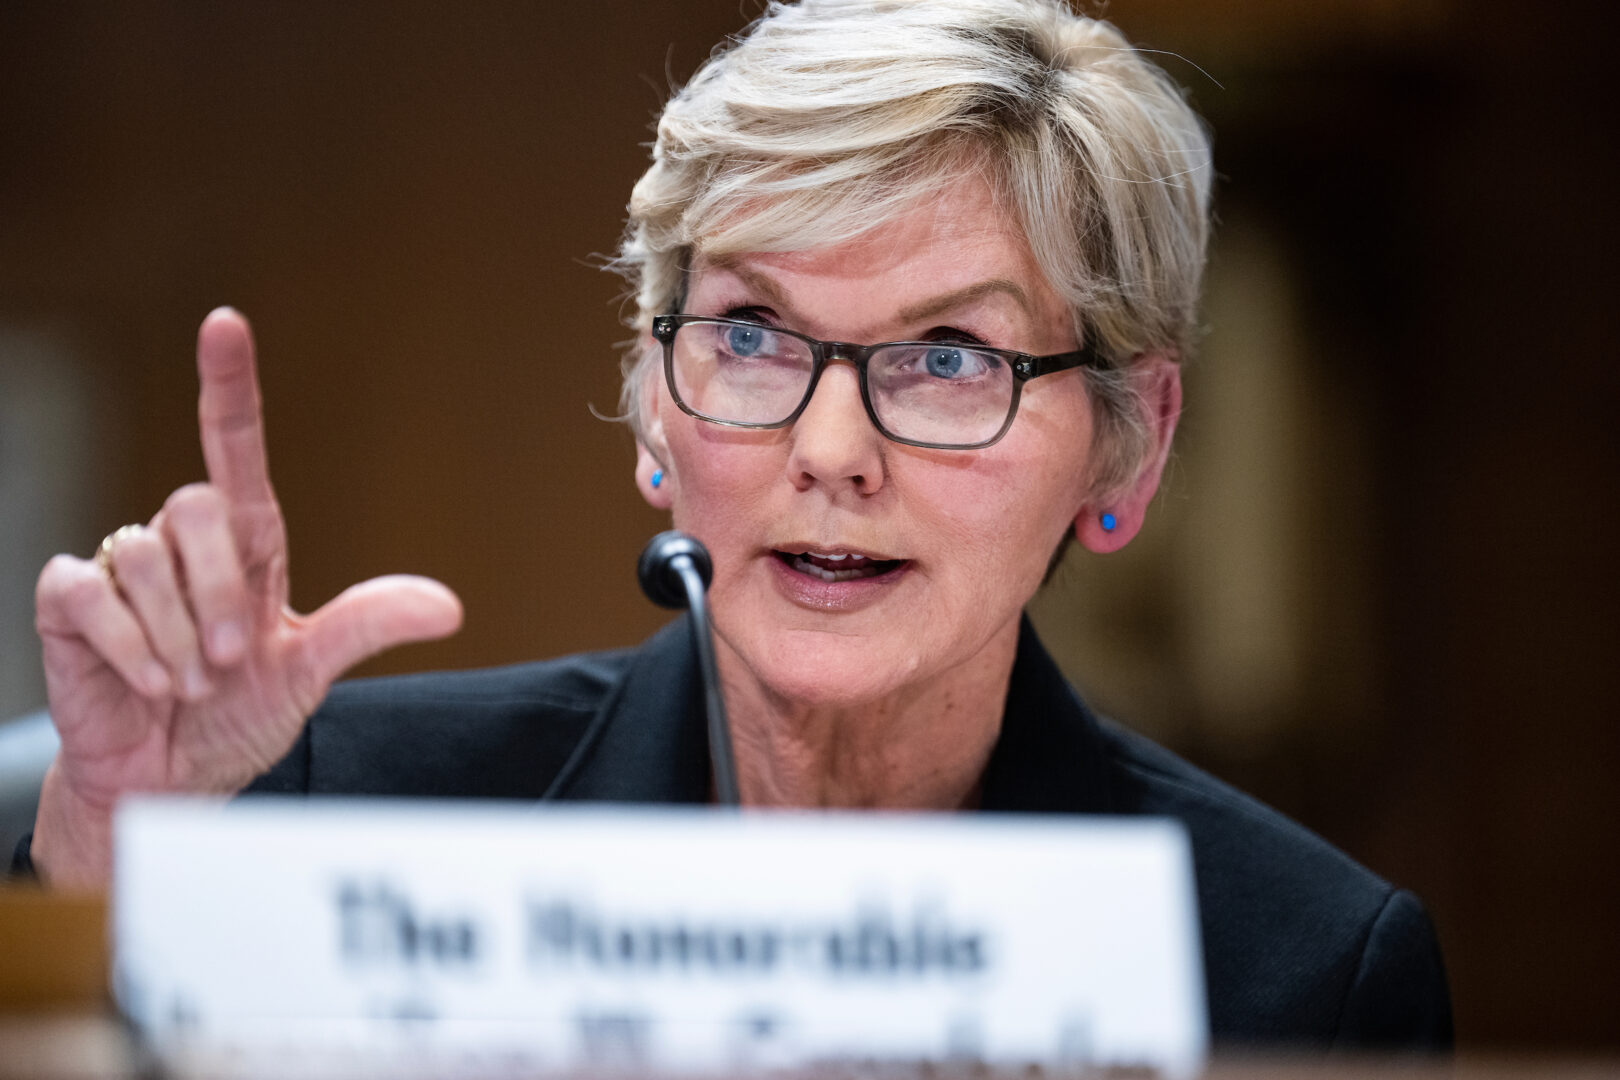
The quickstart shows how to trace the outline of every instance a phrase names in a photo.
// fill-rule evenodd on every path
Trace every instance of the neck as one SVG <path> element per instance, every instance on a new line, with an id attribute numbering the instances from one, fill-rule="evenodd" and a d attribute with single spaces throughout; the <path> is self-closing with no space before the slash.
<path id="1" fill-rule="evenodd" d="M 980 780 L 999 734 L 1017 639 L 1016 618 L 972 657 L 927 680 L 897 688 L 875 700 L 806 703 L 785 698 L 757 679 L 735 652 L 721 645 L 719 659 L 731 726 L 742 801 L 745 805 L 953 810 L 977 806 Z"/>

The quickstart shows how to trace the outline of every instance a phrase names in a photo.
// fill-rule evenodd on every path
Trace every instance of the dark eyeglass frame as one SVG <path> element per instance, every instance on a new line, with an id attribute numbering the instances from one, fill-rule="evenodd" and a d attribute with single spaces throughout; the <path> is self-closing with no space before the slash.
<path id="1" fill-rule="evenodd" d="M 798 332 L 761 322 L 685 314 L 667 314 L 654 317 L 651 335 L 663 345 L 665 380 L 674 402 L 686 414 L 707 422 L 744 429 L 769 430 L 789 426 L 804 412 L 828 363 L 843 360 L 855 366 L 863 405 L 872 424 L 885 438 L 901 444 L 931 449 L 966 450 L 985 448 L 999 441 L 1010 428 L 1017 413 L 1023 384 L 1031 379 L 1078 367 L 1105 370 L 1110 364 L 1089 342 L 1078 351 L 1042 356 L 951 341 L 897 341 L 868 345 L 823 341 Z M 939 443 L 906 438 L 889 431 L 878 416 L 871 399 L 867 371 L 869 359 L 876 351 L 897 346 L 959 347 L 995 357 L 1007 365 L 1013 374 L 1012 392 L 1006 418 L 996 432 L 985 440 L 969 443 Z M 811 349 L 812 367 L 807 389 L 798 405 L 782 420 L 770 422 L 749 422 L 723 419 L 697 411 L 682 399 L 676 384 L 674 368 L 674 341 L 679 327 L 695 323 L 763 329 L 801 341 Z"/>

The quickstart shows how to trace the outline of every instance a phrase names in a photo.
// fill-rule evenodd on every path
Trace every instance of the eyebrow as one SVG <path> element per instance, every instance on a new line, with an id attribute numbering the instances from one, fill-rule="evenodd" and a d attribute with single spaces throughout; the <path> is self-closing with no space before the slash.
<path id="1" fill-rule="evenodd" d="M 1011 296 L 1026 313 L 1031 310 L 1029 299 L 1024 289 L 1011 279 L 996 278 L 984 281 L 902 309 L 899 314 L 901 319 L 906 322 L 920 321 L 950 309 L 968 304 L 991 294 L 1002 293 Z"/>
<path id="2" fill-rule="evenodd" d="M 739 278 L 752 289 L 758 292 L 776 308 L 787 308 L 791 305 L 786 295 L 772 279 L 736 261 L 728 260 L 719 260 L 714 263 L 716 268 L 730 273 Z"/>
<path id="3" fill-rule="evenodd" d="M 988 295 L 1000 293 L 1012 297 L 1026 313 L 1032 310 L 1027 292 L 1016 282 L 1005 278 L 993 278 L 921 302 L 900 310 L 899 317 L 903 322 L 917 322 L 954 308 L 974 302 Z M 791 308 L 791 302 L 774 280 L 738 262 L 724 260 L 715 262 L 716 268 L 732 273 L 778 308 Z"/>

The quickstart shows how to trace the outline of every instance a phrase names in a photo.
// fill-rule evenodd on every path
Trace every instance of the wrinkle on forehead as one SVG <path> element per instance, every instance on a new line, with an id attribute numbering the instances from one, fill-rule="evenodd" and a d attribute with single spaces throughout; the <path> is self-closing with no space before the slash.
<path id="1" fill-rule="evenodd" d="M 1017 282 L 1007 277 L 995 277 L 902 307 L 898 314 L 903 321 L 920 321 L 940 313 L 972 303 L 992 294 L 1004 294 L 1010 297 L 1027 313 L 1035 314 L 1033 304 L 1026 290 Z M 737 277 L 771 304 L 779 308 L 790 308 L 791 301 L 773 278 L 753 268 L 741 259 L 734 258 L 715 262 L 713 266 Z"/>
<path id="2" fill-rule="evenodd" d="M 907 211 L 852 238 L 792 251 L 706 252 L 693 259 L 686 296 L 707 272 L 737 280 L 756 301 L 771 307 L 801 330 L 821 329 L 844 336 L 869 332 L 889 340 L 945 314 L 976 311 L 991 321 L 980 324 L 994 344 L 1028 351 L 1054 352 L 1073 347 L 1073 316 L 1048 283 L 1017 222 L 1006 212 L 991 183 L 972 173 L 959 179 L 927 202 L 913 202 Z M 802 311 L 811 282 L 822 299 L 817 312 Z M 880 327 L 850 316 L 870 310 L 884 309 Z M 829 310 L 846 316 L 827 324 Z"/>
<path id="3" fill-rule="evenodd" d="M 776 198 L 759 197 L 738 208 L 692 239 L 688 271 L 700 264 L 723 267 L 742 257 L 768 255 L 782 259 L 811 258 L 832 248 L 877 267 L 922 237 L 966 241 L 1002 234 L 1028 243 L 1017 215 L 1011 212 L 1006 199 L 982 169 L 968 168 L 955 175 L 943 170 L 930 185 L 913 188 L 903 200 L 887 200 L 880 211 L 850 199 L 827 205 L 837 192 L 798 192 Z"/>

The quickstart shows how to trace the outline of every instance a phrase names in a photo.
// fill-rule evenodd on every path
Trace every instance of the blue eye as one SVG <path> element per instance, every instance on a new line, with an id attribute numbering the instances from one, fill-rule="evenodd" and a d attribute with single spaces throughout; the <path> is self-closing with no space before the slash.
<path id="1" fill-rule="evenodd" d="M 949 379 L 958 376 L 962 370 L 965 358 L 962 349 L 946 347 L 935 347 L 927 350 L 924 359 L 925 370 L 932 376 Z"/>
<path id="2" fill-rule="evenodd" d="M 756 355 L 765 343 L 765 333 L 760 327 L 744 326 L 732 326 L 727 328 L 726 337 L 726 345 L 730 352 L 738 357 L 747 358 Z"/>

